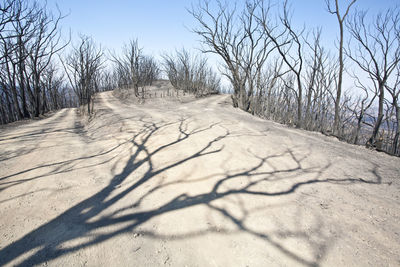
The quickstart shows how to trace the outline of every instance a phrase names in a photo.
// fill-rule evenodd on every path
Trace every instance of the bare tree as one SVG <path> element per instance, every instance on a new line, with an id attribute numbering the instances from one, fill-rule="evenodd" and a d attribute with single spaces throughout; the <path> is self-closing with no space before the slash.
<path id="1" fill-rule="evenodd" d="M 288 88 L 292 89 L 297 99 L 297 119 L 296 126 L 300 128 L 303 120 L 302 116 L 303 100 L 302 102 L 303 92 L 302 76 L 304 69 L 304 59 L 303 42 L 302 37 L 304 30 L 296 31 L 293 27 L 291 22 L 290 13 L 287 0 L 283 5 L 283 12 L 280 16 L 280 21 L 283 27 L 282 31 L 279 33 L 274 33 L 274 29 L 269 24 L 269 16 L 263 15 L 261 20 L 263 27 L 263 33 L 272 41 L 285 64 L 294 75 L 296 79 L 296 83 L 297 91 L 295 88 L 294 84 L 290 85 L 287 83 Z"/>
<path id="2" fill-rule="evenodd" d="M 112 68 L 106 69 L 108 68 L 104 68 L 101 72 L 99 78 L 98 84 L 99 84 L 100 91 L 109 91 L 114 89 L 118 87 L 117 81 L 117 77 L 115 77 L 114 73 Z"/>
<path id="3" fill-rule="evenodd" d="M 201 37 L 201 42 L 203 45 L 202 52 L 216 54 L 224 61 L 224 69 L 223 73 L 229 80 L 232 85 L 234 93 L 232 97 L 233 101 L 233 105 L 247 111 L 251 111 L 251 100 L 256 90 L 256 80 L 261 74 L 265 62 L 268 57 L 274 48 L 271 41 L 262 33 L 260 22 L 256 15 L 262 12 L 264 16 L 268 16 L 269 6 L 265 6 L 263 0 L 256 0 L 252 1 L 246 1 L 243 8 L 239 11 L 235 8 L 231 9 L 220 1 L 217 1 L 217 7 L 215 13 L 208 2 L 204 1 L 197 6 L 192 8 L 189 12 L 200 25 L 192 30 Z"/>
<path id="4" fill-rule="evenodd" d="M 308 56 L 305 61 L 306 65 L 305 86 L 305 96 L 306 96 L 304 124 L 304 128 L 310 130 L 314 128 L 313 113 L 313 105 L 316 103 L 313 100 L 313 96 L 317 94 L 318 81 L 321 77 L 323 75 L 322 71 L 324 71 L 323 65 L 326 65 L 329 57 L 325 50 L 322 46 L 320 42 L 321 36 L 321 29 L 317 29 L 312 32 L 313 38 L 312 42 L 307 41 L 306 37 L 304 41 L 308 47 L 310 51 Z"/>
<path id="5" fill-rule="evenodd" d="M 55 54 L 65 48 L 68 43 L 61 44 L 61 35 L 59 29 L 59 25 L 60 21 L 63 17 L 60 12 L 55 18 L 52 14 L 46 12 L 44 9 L 40 9 L 35 16 L 35 31 L 32 40 L 32 45 L 29 51 L 29 66 L 32 77 L 32 85 L 34 93 L 34 116 L 38 117 L 41 109 L 42 113 L 46 112 L 46 97 L 45 90 L 41 88 L 41 77 Z"/>
<path id="6" fill-rule="evenodd" d="M 142 88 L 146 85 L 152 85 L 153 82 L 159 78 L 161 70 L 160 69 L 157 62 L 156 61 L 152 56 L 151 56 L 146 55 L 142 56 L 139 68 L 140 70 L 139 74 L 140 78 L 140 82 L 139 83 Z"/>
<path id="7" fill-rule="evenodd" d="M 357 98 L 356 102 L 346 108 L 351 111 L 354 116 L 356 120 L 356 125 L 354 133 L 354 139 L 353 143 L 358 144 L 359 142 L 360 132 L 363 124 L 369 124 L 364 120 L 366 113 L 376 99 L 378 92 L 374 91 L 372 93 L 372 98 L 370 95 L 370 91 L 361 81 L 357 75 L 353 74 L 352 76 L 355 81 L 355 87 L 359 89 L 364 93 Z"/>
<path id="8" fill-rule="evenodd" d="M 117 55 L 112 55 L 112 60 L 115 64 L 115 73 L 117 77 L 119 87 L 133 87 L 135 96 L 139 98 L 139 87 L 143 88 L 142 89 L 142 97 L 144 97 L 144 87 L 147 85 L 151 85 L 154 80 L 158 79 L 160 72 L 158 65 L 154 58 L 143 54 L 142 48 L 140 48 L 137 40 L 131 40 L 129 43 L 124 45 L 121 57 Z"/>
<path id="9" fill-rule="evenodd" d="M 92 97 L 95 92 L 98 91 L 97 86 L 96 79 L 100 71 L 103 64 L 103 52 L 101 48 L 97 46 L 91 38 L 87 36 L 81 35 L 80 37 L 79 45 L 75 46 L 67 58 L 65 64 L 63 60 L 64 67 L 71 86 L 78 97 L 79 105 L 87 105 L 87 111 L 89 115 L 91 112 Z"/>
<path id="10" fill-rule="evenodd" d="M 46 71 L 55 54 L 62 50 L 69 42 L 62 44 L 61 39 L 60 25 L 59 24 L 63 17 L 60 12 L 55 16 L 47 10 L 47 6 L 36 1 L 18 0 L 1 1 L 0 8 L 2 12 L 0 19 L 0 47 L 1 51 L 0 62 L 1 66 L 0 77 L 2 84 L 3 96 L 7 106 L 11 107 L 9 116 L 7 116 L 8 122 L 33 116 L 39 116 L 40 112 L 43 114 L 48 108 L 46 88 L 43 83 L 44 74 Z"/>
<path id="11" fill-rule="evenodd" d="M 276 103 L 276 90 L 278 86 L 280 78 L 287 73 L 282 71 L 283 61 L 279 58 L 275 58 L 272 64 L 269 64 L 264 72 L 260 74 L 257 84 L 257 92 L 256 97 L 258 102 L 255 106 L 255 114 L 262 117 L 271 118 L 271 113 L 275 113 Z"/>
<path id="12" fill-rule="evenodd" d="M 389 93 L 391 97 L 391 101 L 389 101 L 391 104 L 395 112 L 395 134 L 393 139 L 393 143 L 391 152 L 395 155 L 400 155 L 400 97 L 399 99 L 400 93 L 400 64 L 398 64 L 396 68 L 396 77 L 394 81 L 391 85 L 386 85 L 386 88 Z"/>
<path id="13" fill-rule="evenodd" d="M 51 62 L 44 72 L 42 76 L 41 83 L 42 90 L 46 93 L 47 105 L 48 110 L 56 110 L 67 106 L 68 104 L 66 103 L 67 93 L 66 89 L 67 89 L 64 85 L 64 73 L 60 73 L 55 63 Z"/>
<path id="14" fill-rule="evenodd" d="M 343 75 L 344 69 L 344 25 L 346 18 L 349 14 L 350 9 L 354 5 L 357 0 L 352 0 L 347 6 L 345 11 L 342 16 L 341 13 L 339 4 L 339 0 L 334 0 L 334 8 L 331 0 L 325 0 L 329 13 L 336 15 L 339 26 L 339 45 L 338 49 L 339 59 L 339 64 L 338 77 L 335 104 L 334 126 L 333 127 L 334 132 L 337 134 L 339 127 L 340 122 L 339 120 L 340 104 L 342 92 Z"/>
<path id="15" fill-rule="evenodd" d="M 176 50 L 174 54 L 164 54 L 163 57 L 164 61 L 163 63 L 165 71 L 171 83 L 176 90 L 181 90 L 185 92 L 194 93 L 197 97 L 219 92 L 220 88 L 220 80 L 212 69 L 208 66 L 206 58 L 197 55 L 195 56 L 191 55 L 187 50 L 181 49 L 180 51 Z"/>
<path id="16" fill-rule="evenodd" d="M 21 11 L 18 7 L 21 2 L 21 0 L 8 0 L 0 2 L 0 36 L 1 40 L 7 39 L 15 37 L 12 30 L 11 30 L 9 25 L 15 21 L 20 13 L 22 13 L 18 11 Z M 0 61 L 1 59 L 2 61 L 5 56 L 4 54 L 0 54 Z"/>
<path id="17" fill-rule="evenodd" d="M 3 90 L 6 90 L 7 101 L 9 104 L 9 109 L 12 120 L 11 121 L 17 120 L 23 118 L 23 114 L 20 107 L 18 99 L 18 93 L 17 89 L 18 85 L 17 76 L 17 59 L 15 54 L 13 50 L 13 46 L 12 39 L 6 38 L 2 38 L 2 47 L 3 57 L 1 78 L 3 85 Z"/>
<path id="18" fill-rule="evenodd" d="M 24 86 L 25 77 L 23 77 L 24 63 L 27 57 L 27 53 L 22 53 L 26 47 L 26 43 L 31 39 L 32 32 L 36 29 L 32 27 L 36 12 L 36 4 L 30 5 L 26 2 L 21 0 L 15 0 L 13 1 L 6 1 L 0 5 L 2 5 L 2 13 L 0 37 L 2 44 L 2 55 L 1 57 L 3 66 L 5 66 L 3 74 L 3 83 L 6 79 L 8 84 L 6 87 L 11 91 L 13 105 L 15 110 L 16 119 L 20 119 L 30 117 L 26 107 L 26 102 Z M 18 87 L 22 97 L 22 111 L 17 97 L 18 93 Z"/>
<path id="19" fill-rule="evenodd" d="M 347 56 L 352 59 L 361 70 L 367 74 L 374 87 L 378 93 L 378 109 L 377 118 L 371 135 L 366 146 L 374 146 L 384 117 L 384 108 L 385 90 L 388 82 L 391 78 L 396 68 L 400 62 L 400 28 L 399 24 L 400 20 L 400 15 L 398 9 L 388 10 L 384 13 L 381 13 L 376 16 L 371 26 L 366 24 L 366 12 L 356 12 L 348 22 L 347 25 L 354 42 L 354 46 L 346 49 Z"/>

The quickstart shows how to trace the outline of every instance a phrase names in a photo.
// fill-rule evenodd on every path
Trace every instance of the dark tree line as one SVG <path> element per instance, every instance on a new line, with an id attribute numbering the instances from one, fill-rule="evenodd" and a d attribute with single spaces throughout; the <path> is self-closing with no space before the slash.
<path id="1" fill-rule="evenodd" d="M 230 82 L 233 92 L 233 105 L 256 115 L 301 128 L 329 134 L 351 143 L 362 144 L 399 155 L 399 106 L 400 14 L 398 9 L 394 8 L 372 17 L 365 12 L 353 10 L 357 1 L 326 0 L 326 6 L 329 13 L 336 15 L 339 27 L 338 52 L 332 53 L 321 44 L 321 29 L 297 28 L 291 21 L 292 12 L 287 0 L 281 5 L 274 5 L 262 0 L 248 0 L 242 5 L 219 1 L 213 2 L 203 1 L 189 11 L 199 25 L 193 31 L 200 37 L 203 52 L 217 54 L 223 62 L 224 74 Z M 355 91 L 343 90 L 343 78 L 346 73 L 354 82 Z M 345 32 L 351 37 L 346 40 Z"/>
<path id="2" fill-rule="evenodd" d="M 37 3 L 23 0 L 9 0 L 1 2 L 0 7 L 1 11 L 0 26 L 0 106 L 1 122 L 6 123 L 25 118 L 36 117 L 50 110 L 72 105 L 72 97 L 62 82 L 62 74 L 57 68 L 55 62 L 55 55 L 63 49 L 68 43 L 61 41 L 60 22 L 64 17 L 59 13 L 55 15 L 47 11 L 46 7 Z"/>
<path id="3" fill-rule="evenodd" d="M 46 5 L 36 1 L 20 0 L 2 0 L 0 4 L 0 124 L 9 123 L 18 120 L 29 118 L 38 117 L 50 111 L 68 107 L 85 106 L 90 114 L 92 110 L 92 97 L 97 92 L 105 90 L 111 90 L 116 87 L 114 71 L 107 68 L 103 49 L 99 46 L 88 36 L 80 35 L 76 43 L 72 43 L 63 40 L 60 23 L 64 17 L 59 10 L 57 14 L 49 12 Z M 64 49 L 69 45 L 71 50 L 68 54 Z"/>

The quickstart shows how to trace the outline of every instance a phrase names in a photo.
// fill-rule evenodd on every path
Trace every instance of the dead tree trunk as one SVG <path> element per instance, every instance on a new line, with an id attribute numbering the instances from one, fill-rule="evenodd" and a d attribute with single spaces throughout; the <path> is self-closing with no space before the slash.
<path id="1" fill-rule="evenodd" d="M 352 0 L 347 7 L 345 12 L 343 16 L 341 16 L 338 0 L 335 0 L 335 7 L 333 8 L 331 4 L 330 0 L 326 0 L 326 4 L 328 8 L 329 13 L 336 15 L 339 26 L 339 65 L 338 78 L 336 96 L 335 102 L 335 106 L 334 123 L 333 130 L 335 134 L 338 134 L 339 129 L 340 125 L 340 106 L 342 91 L 343 76 L 344 68 L 344 56 L 343 58 L 344 50 L 344 24 L 345 20 L 349 13 L 351 6 L 355 4 L 356 0 Z"/>

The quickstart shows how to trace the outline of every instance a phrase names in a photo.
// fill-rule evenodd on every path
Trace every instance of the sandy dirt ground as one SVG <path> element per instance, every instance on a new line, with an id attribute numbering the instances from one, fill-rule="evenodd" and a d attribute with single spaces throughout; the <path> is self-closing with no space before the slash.
<path id="1" fill-rule="evenodd" d="M 144 104 L 121 102 L 110 91 L 98 95 L 95 106 L 97 114 L 88 122 L 82 123 L 76 109 L 63 109 L 46 119 L 0 130 L 0 265 L 87 266 L 360 266 L 400 266 L 400 159 L 359 147 L 346 144 L 320 134 L 293 129 L 254 117 L 230 106 L 230 96 L 214 96 L 180 104 L 175 101 L 149 101 Z"/>

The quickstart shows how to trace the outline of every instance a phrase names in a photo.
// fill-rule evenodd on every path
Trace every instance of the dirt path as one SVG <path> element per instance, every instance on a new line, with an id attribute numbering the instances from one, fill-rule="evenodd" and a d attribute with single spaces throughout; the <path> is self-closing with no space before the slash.
<path id="1" fill-rule="evenodd" d="M 108 92 L 99 95 L 96 105 L 96 115 L 86 127 L 82 127 L 75 109 L 65 109 L 44 120 L 0 132 L 0 265 L 105 266 L 151 266 L 158 265 L 181 266 L 356 266 L 398 266 L 400 262 L 400 159 L 338 142 L 333 138 L 293 129 L 259 119 L 231 107 L 227 96 L 215 96 L 184 104 L 154 102 L 143 105 L 123 104 Z"/>

